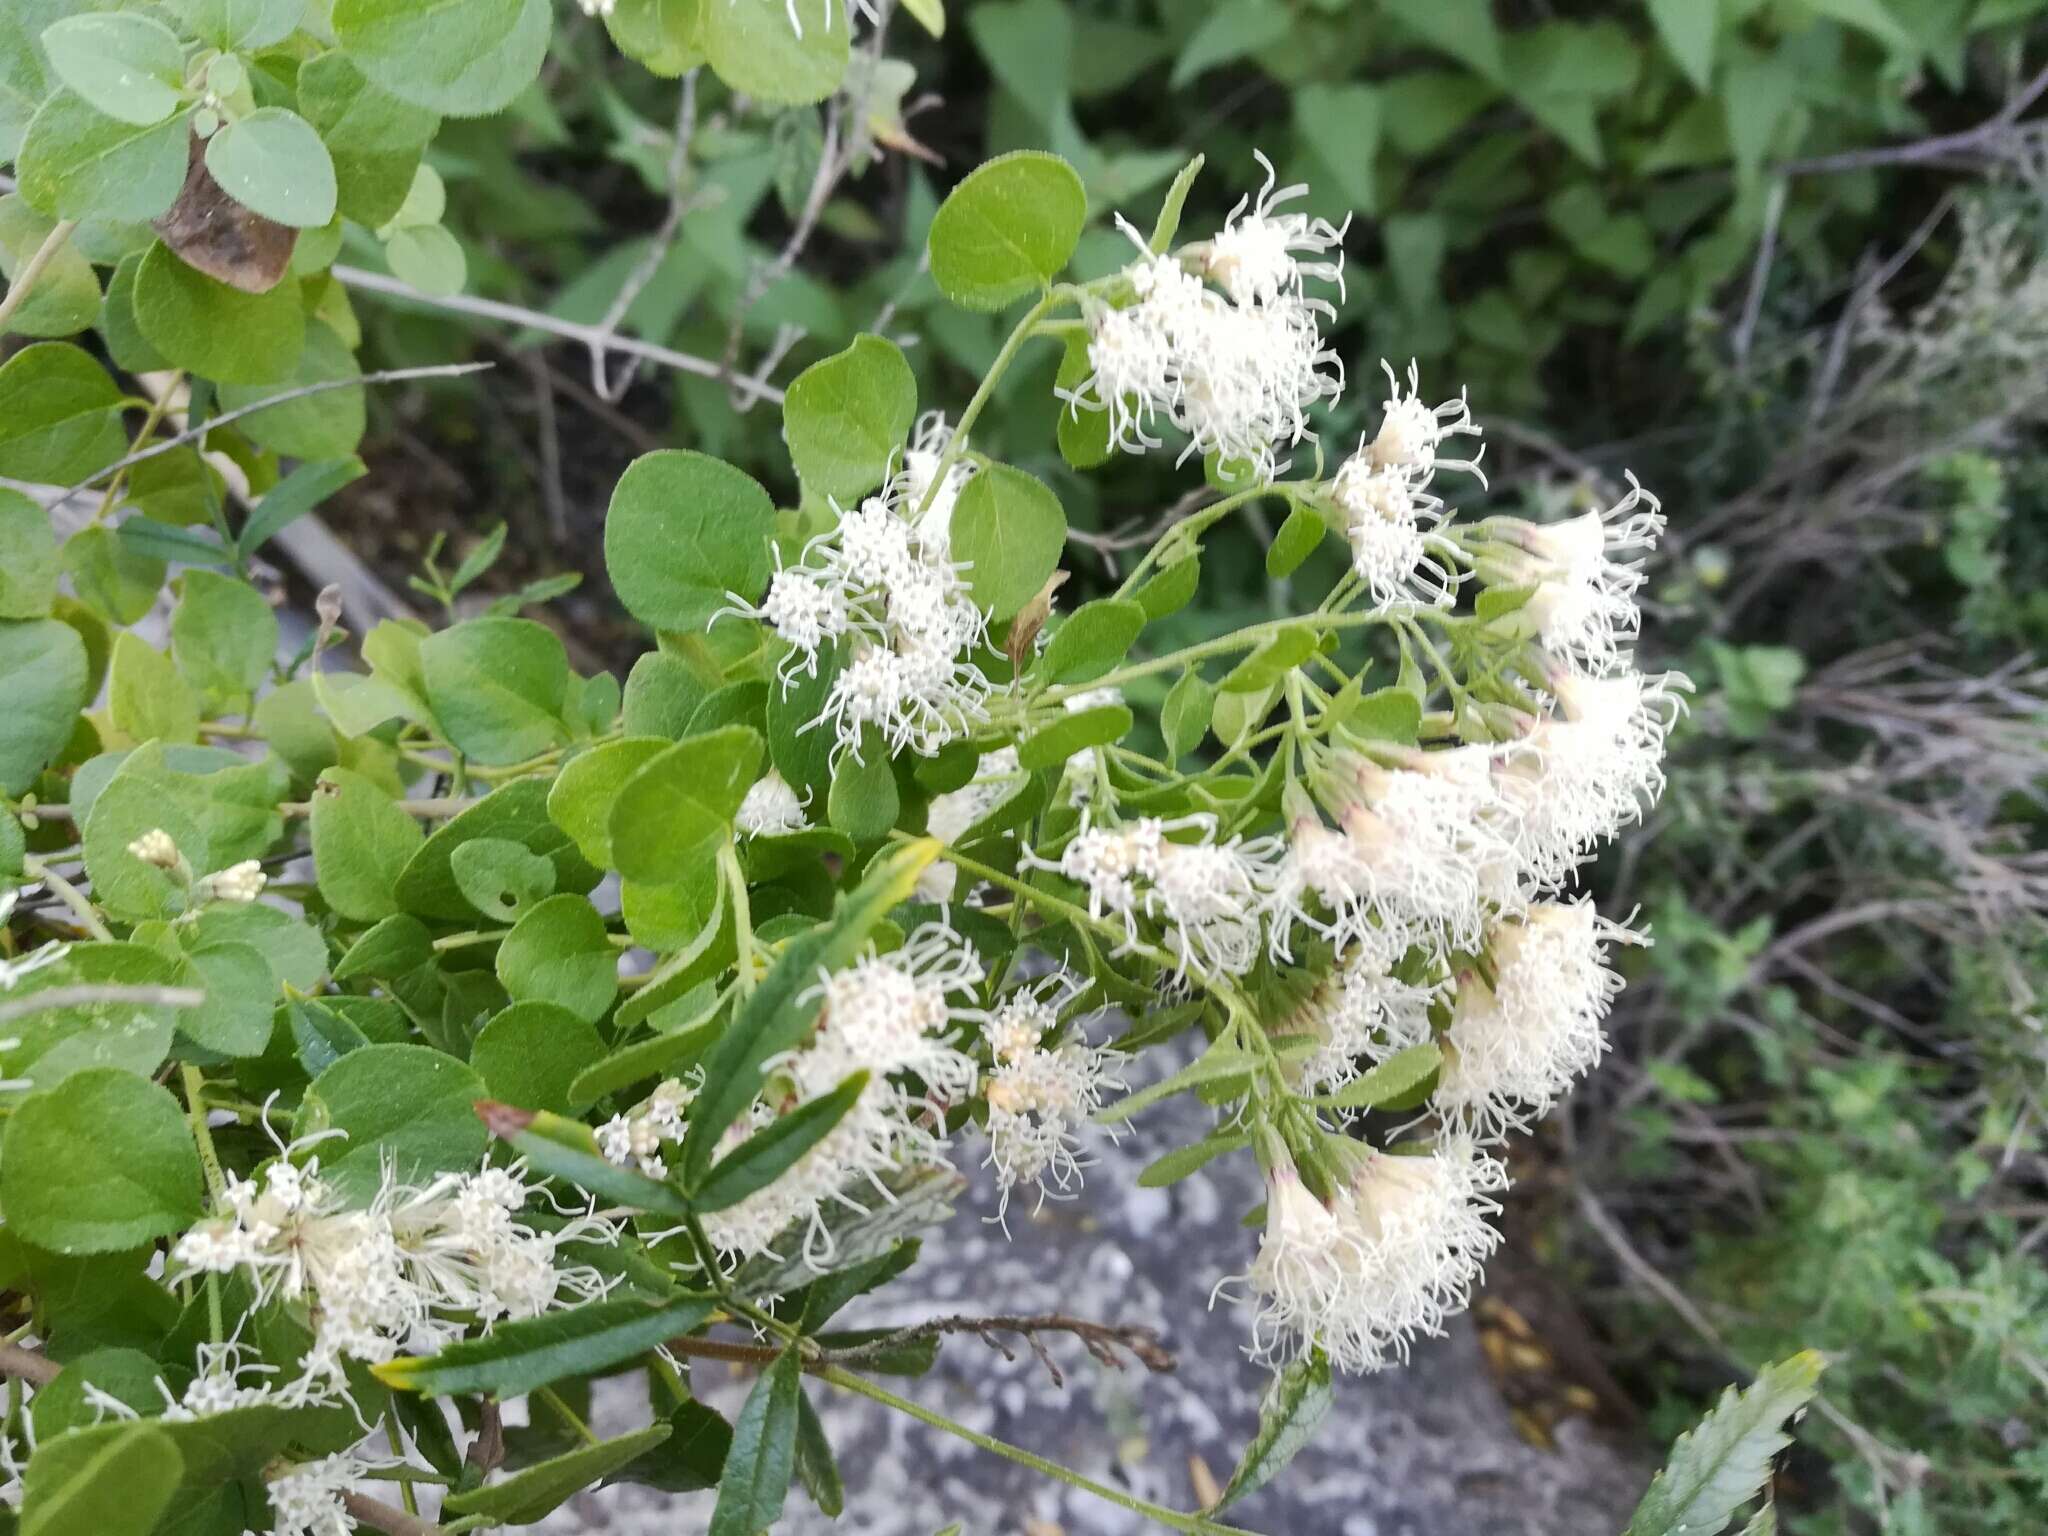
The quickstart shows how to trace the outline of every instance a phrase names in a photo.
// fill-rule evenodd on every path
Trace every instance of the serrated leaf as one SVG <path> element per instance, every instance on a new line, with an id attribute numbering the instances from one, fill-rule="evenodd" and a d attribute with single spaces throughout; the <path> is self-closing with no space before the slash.
<path id="1" fill-rule="evenodd" d="M 1371 1107 L 1392 1102 L 1412 1092 L 1438 1070 L 1442 1061 L 1441 1049 L 1433 1042 L 1424 1042 L 1404 1049 L 1358 1077 L 1333 1094 L 1317 1098 L 1313 1102 L 1322 1107 L 1352 1109 Z"/>
<path id="2" fill-rule="evenodd" d="M 1680 1436 L 1628 1525 L 1625 1536 L 1704 1536 L 1722 1530 L 1736 1510 L 1764 1488 L 1775 1456 L 1792 1442 L 1782 1426 L 1814 1397 L 1825 1362 L 1818 1352 L 1807 1351 L 1763 1368 L 1750 1386 L 1739 1391 L 1730 1386 L 1714 1409 L 1692 1431 Z"/>
<path id="3" fill-rule="evenodd" d="M 1329 1360 L 1319 1348 L 1289 1365 L 1275 1377 L 1260 1405 L 1260 1425 L 1210 1514 L 1215 1514 L 1266 1484 L 1309 1442 L 1329 1407 L 1333 1396 Z"/>

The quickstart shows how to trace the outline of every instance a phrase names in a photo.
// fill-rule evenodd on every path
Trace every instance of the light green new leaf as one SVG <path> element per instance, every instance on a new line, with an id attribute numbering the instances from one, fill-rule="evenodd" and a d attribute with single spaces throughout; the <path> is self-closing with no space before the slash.
<path id="1" fill-rule="evenodd" d="M 902 452 L 916 414 L 916 381 L 899 347 L 884 338 L 862 334 L 848 348 L 805 369 L 790 385 L 784 407 L 783 430 L 798 477 L 811 489 L 847 505 L 882 482 Z"/>
<path id="2" fill-rule="evenodd" d="M 466 621 L 430 636 L 418 647 L 426 700 L 452 744 L 477 763 L 502 766 L 534 757 L 566 742 L 569 731 L 562 718 L 570 674 L 563 642 L 553 631 L 533 621 L 514 618 L 483 618 Z"/>
<path id="3" fill-rule="evenodd" d="M 1717 1405 L 1693 1430 L 1679 1437 L 1663 1470 L 1657 1475 L 1632 1518 L 1624 1536 L 1677 1536 L 1682 1533 L 1720 1532 L 1737 1510 L 1764 1487 L 1774 1457 L 1792 1442 L 1782 1426 L 1814 1397 L 1825 1362 L 1817 1352 L 1807 1351 L 1763 1368 L 1749 1388 L 1728 1388 Z"/>
<path id="4" fill-rule="evenodd" d="M 734 594 L 749 602 L 760 599 L 772 571 L 768 544 L 773 531 L 774 505 L 764 488 L 742 472 L 708 455 L 686 450 L 662 450 L 636 459 L 618 480 L 607 514 L 604 538 L 605 565 L 621 602 L 637 618 L 658 630 L 701 631 Z"/>
<path id="5" fill-rule="evenodd" d="M 184 52 L 176 34 L 155 19 L 131 12 L 91 12 L 65 17 L 44 30 L 41 44 L 54 72 L 70 88 L 99 111 L 127 123 L 146 127 L 160 122 L 178 106 L 184 75 Z"/>
<path id="6" fill-rule="evenodd" d="M 131 223 L 152 220 L 170 207 L 183 185 L 187 162 L 187 130 L 182 117 L 175 116 L 150 126 L 128 123 L 102 113 L 68 90 L 58 92 L 43 104 L 29 124 L 16 164 L 20 192 L 40 211 L 53 218 L 98 219 Z"/>
<path id="7" fill-rule="evenodd" d="M 19 1529 L 21 1536 L 75 1536 L 86 1531 L 98 1536 L 149 1536 L 177 1492 L 185 1468 L 171 1436 L 161 1427 L 146 1420 L 118 1421 L 84 1427 L 43 1440 L 24 1471 Z"/>
<path id="8" fill-rule="evenodd" d="M 1696 89 L 1704 93 L 1710 88 L 1719 20 L 1719 0 L 1645 0 L 1666 49 Z"/>
<path id="9" fill-rule="evenodd" d="M 574 839 L 583 856 L 602 869 L 611 867 L 612 853 L 610 818 L 615 801 L 624 784 L 642 767 L 673 745 L 672 738 L 631 735 L 586 749 L 567 763 L 548 792 L 547 807 L 551 819 Z"/>
<path id="10" fill-rule="evenodd" d="M 968 175 L 951 192 L 934 217 L 928 239 L 932 274 L 943 294 L 964 308 L 997 311 L 1049 283 L 1071 258 L 1087 216 L 1087 197 L 1079 174 L 1061 157 L 1037 151 L 1018 151 L 992 159 Z"/>
<path id="11" fill-rule="evenodd" d="M 182 1231 L 203 1214 L 202 1179 L 197 1151 L 180 1107 L 167 1089 L 114 1066 L 78 1070 L 56 1085 L 30 1094 L 15 1108 L 0 1144 L 0 1210 L 11 1234 L 59 1254 L 107 1253 Z"/>
<path id="12" fill-rule="evenodd" d="M 200 711 L 198 698 L 167 656 L 148 645 L 133 631 L 121 631 L 115 638 L 109 672 L 109 711 L 115 728 L 137 743 L 156 739 L 168 743 L 197 742 Z"/>
<path id="13" fill-rule="evenodd" d="M 968 565 L 968 587 L 976 605 L 988 612 L 992 624 L 1009 619 L 1035 597 L 1058 566 L 1068 530 L 1064 511 L 1051 489 L 1030 474 L 1003 464 L 990 464 L 974 476 L 960 492 L 950 523 L 953 559 Z"/>
<path id="14" fill-rule="evenodd" d="M 604 17 L 605 27 L 621 52 L 643 64 L 651 73 L 668 78 L 676 78 L 705 61 L 701 41 L 702 0 L 619 0 Z"/>
<path id="15" fill-rule="evenodd" d="M 399 808 L 385 789 L 364 775 L 337 767 L 323 771 L 311 797 L 310 827 L 316 877 L 322 895 L 334 912 L 356 922 L 376 922 L 399 912 L 394 890 L 399 876 L 424 842 L 424 833 L 413 817 Z"/>
<path id="16" fill-rule="evenodd" d="M 552 24 L 550 0 L 334 0 L 331 25 L 342 48 L 365 76 L 401 100 L 447 116 L 479 116 L 499 112 L 536 78 L 545 55 Z"/>
<path id="17" fill-rule="evenodd" d="M 282 107 L 265 107 L 224 125 L 207 142 L 205 157 L 208 170 L 227 195 L 250 210 L 277 223 L 296 228 L 320 228 L 334 218 L 337 190 L 334 165 L 317 131 L 304 118 Z"/>
<path id="18" fill-rule="evenodd" d="M 721 0 L 704 4 L 698 39 L 715 73 L 731 88 L 763 101 L 798 105 L 826 100 L 845 77 L 850 53 L 847 9 L 843 4 L 823 5 L 814 0 L 798 0 L 801 35 L 793 28 L 785 0 Z"/>
<path id="19" fill-rule="evenodd" d="M 247 293 L 215 280 L 187 265 L 160 242 L 150 249 L 137 273 L 134 297 L 135 320 L 144 339 L 174 365 L 223 384 L 278 384 L 290 377 L 305 345 L 306 321 L 296 284 L 285 282 L 260 295 Z"/>

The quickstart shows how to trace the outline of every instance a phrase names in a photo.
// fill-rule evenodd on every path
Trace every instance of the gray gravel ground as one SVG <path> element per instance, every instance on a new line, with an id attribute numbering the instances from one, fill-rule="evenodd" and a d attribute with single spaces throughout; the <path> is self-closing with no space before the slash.
<path id="1" fill-rule="evenodd" d="M 926 1237 L 924 1257 L 893 1303 L 862 1302 L 835 1321 L 842 1326 L 898 1326 L 943 1313 L 1056 1312 L 1159 1329 L 1181 1360 L 1173 1375 L 1103 1369 L 1072 1342 L 1053 1345 L 1067 1384 L 1057 1388 L 1026 1350 L 1010 1362 L 972 1338 L 951 1339 L 928 1377 L 890 1384 L 961 1421 L 1160 1503 L 1187 1509 L 1197 1502 L 1190 1460 L 1198 1456 L 1221 1483 L 1253 1430 L 1265 1373 L 1242 1356 L 1243 1318 L 1208 1295 L 1219 1276 L 1245 1267 L 1257 1241 L 1237 1220 L 1261 1196 L 1249 1157 L 1224 1160 L 1164 1191 L 1137 1188 L 1135 1174 L 1156 1154 L 1202 1134 L 1201 1107 L 1178 1100 L 1143 1115 L 1140 1131 L 1106 1153 L 1079 1200 L 1011 1216 L 1012 1239 L 982 1220 L 995 1209 L 985 1173 L 978 1173 L 958 1215 Z M 1516 1439 L 1468 1327 L 1419 1347 L 1409 1368 L 1339 1382 L 1336 1402 L 1312 1445 L 1270 1486 L 1232 1509 L 1232 1522 L 1274 1536 L 1615 1536 L 1648 1481 L 1650 1466 L 1573 1422 L 1553 1455 Z M 862 1401 L 813 1390 L 848 1487 L 845 1515 L 829 1522 L 795 1489 L 778 1532 L 793 1536 L 929 1536 L 957 1520 L 964 1536 L 1120 1536 L 1153 1528 L 1145 1520 Z M 537 1528 L 547 1536 L 685 1536 L 706 1529 L 710 1498 L 618 1487 L 580 1496 Z M 622 1431 L 647 1421 L 637 1382 L 603 1386 L 596 1406 L 601 1430 Z M 698 1393 L 730 1415 L 749 1382 L 700 1361 L 694 1377 Z"/>

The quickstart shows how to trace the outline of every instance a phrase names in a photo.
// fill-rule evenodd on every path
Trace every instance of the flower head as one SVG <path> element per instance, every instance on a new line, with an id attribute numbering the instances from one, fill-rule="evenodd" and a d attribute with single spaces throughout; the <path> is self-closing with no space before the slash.
<path id="1" fill-rule="evenodd" d="M 1587 671 L 1606 672 L 1625 664 L 1624 649 L 1633 643 L 1641 622 L 1636 595 L 1645 581 L 1641 558 L 1654 548 L 1666 524 L 1658 501 L 1630 476 L 1630 493 L 1611 509 L 1587 512 L 1557 524 L 1537 525 L 1514 519 L 1491 519 L 1483 527 L 1493 540 L 1512 552 L 1483 557 L 1484 574 L 1497 581 L 1534 587 L 1525 609 L 1544 647 Z"/>
<path id="2" fill-rule="evenodd" d="M 1335 283 L 1342 294 L 1343 268 L 1342 242 L 1350 220 L 1340 227 L 1298 211 L 1280 212 L 1280 206 L 1308 193 L 1305 183 L 1279 188 L 1272 164 L 1262 153 L 1254 155 L 1267 174 L 1265 183 L 1255 201 L 1249 195 L 1236 205 L 1222 229 L 1207 244 L 1203 270 L 1239 306 L 1269 305 L 1302 295 L 1305 280 Z M 1334 262 L 1321 259 L 1334 249 L 1338 256 Z"/>
<path id="3" fill-rule="evenodd" d="M 984 1028 L 993 1061 L 985 1086 L 990 1146 L 986 1163 L 996 1169 L 1004 1212 L 1016 1185 L 1037 1184 L 1041 1198 L 1064 1196 L 1079 1185 L 1087 1160 L 1081 1151 L 1080 1130 L 1110 1091 L 1124 1088 L 1120 1071 L 1129 1058 L 1111 1047 L 1090 1045 L 1077 1036 L 1055 1045 L 1045 1043 L 1058 1028 L 1060 1010 L 1084 989 L 1063 971 L 1010 994 L 989 1016 Z"/>
<path id="4" fill-rule="evenodd" d="M 750 787 L 735 814 L 734 825 L 743 836 L 774 837 L 805 830 L 808 826 L 802 800 L 777 771 L 772 769 Z"/>

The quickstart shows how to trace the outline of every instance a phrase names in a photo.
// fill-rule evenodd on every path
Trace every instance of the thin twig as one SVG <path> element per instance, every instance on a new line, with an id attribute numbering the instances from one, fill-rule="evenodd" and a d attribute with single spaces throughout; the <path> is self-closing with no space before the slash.
<path id="1" fill-rule="evenodd" d="M 14 1000 L 0 1003 L 0 1026 L 9 1025 L 17 1019 L 53 1009 L 108 1004 L 130 1004 L 166 1007 L 193 1007 L 205 1003 L 206 993 L 198 989 L 162 986 L 80 984 L 45 989 Z"/>
<path id="2" fill-rule="evenodd" d="M 515 355 L 532 384 L 541 488 L 551 535 L 558 547 L 568 539 L 568 511 L 563 479 L 561 446 L 551 371 L 543 355 L 519 350 Z"/>
<path id="3" fill-rule="evenodd" d="M 1780 178 L 1773 183 L 1766 205 L 1764 226 L 1740 320 L 1732 344 L 1732 352 L 1738 376 L 1746 374 L 1749 354 L 1760 315 L 1769 273 L 1774 261 L 1781 221 L 1789 186 L 1788 179 Z"/>
<path id="4" fill-rule="evenodd" d="M 4 297 L 0 297 L 0 334 L 4 334 L 8 323 L 27 298 L 44 271 L 66 244 L 78 221 L 66 219 L 56 223 L 13 281 Z"/>
<path id="5" fill-rule="evenodd" d="M 682 372 L 715 379 L 726 377 L 723 370 L 713 361 L 622 335 L 606 338 L 598 327 L 570 321 L 519 306 L 463 295 L 433 295 L 416 289 L 392 277 L 339 264 L 332 269 L 333 276 L 348 288 L 453 312 L 497 320 L 589 345 L 600 345 L 607 352 L 638 356 Z M 755 399 L 780 404 L 784 392 L 758 379 L 735 380 Z"/>
<path id="6" fill-rule="evenodd" d="M 1886 165 L 1919 163 L 1984 148 L 2015 127 L 2018 117 L 2048 90 L 2048 68 L 2042 69 L 1989 119 L 1973 128 L 1900 145 L 1863 149 L 1788 162 L 1775 169 L 1782 176 L 1831 174 Z"/>
<path id="7" fill-rule="evenodd" d="M 0 1343 L 0 1374 L 17 1378 L 39 1387 L 49 1384 L 62 1370 L 61 1364 L 36 1351 L 14 1343 Z"/>
<path id="8" fill-rule="evenodd" d="M 342 1504 L 357 1523 L 392 1536 L 445 1536 L 444 1527 L 351 1490 L 343 1490 L 340 1495 Z"/>
<path id="9" fill-rule="evenodd" d="M 631 353 L 616 379 L 608 378 L 606 366 L 607 345 L 628 311 L 668 256 L 693 201 L 685 192 L 689 156 L 696 124 L 696 89 L 699 71 L 693 68 L 683 76 L 673 144 L 666 171 L 668 207 L 647 250 L 642 254 L 597 325 L 602 340 L 590 343 L 591 385 L 599 400 L 615 404 L 634 381 L 643 358 Z"/>
<path id="10" fill-rule="evenodd" d="M 1030 1316 L 948 1316 L 913 1325 L 834 1354 L 836 1361 L 856 1365 L 916 1340 L 969 1333 L 1011 1361 L 1017 1357 L 1003 1341 L 1003 1335 L 1022 1336 L 1055 1385 L 1064 1386 L 1064 1377 L 1045 1346 L 1044 1334 L 1067 1334 L 1080 1340 L 1095 1360 L 1114 1369 L 1124 1369 L 1124 1352 L 1155 1373 L 1173 1372 L 1177 1362 L 1156 1331 L 1148 1327 L 1107 1325 L 1059 1313 Z"/>
<path id="11" fill-rule="evenodd" d="M 135 451 L 97 471 L 64 492 L 61 502 L 107 477 L 203 437 L 215 429 L 245 417 L 291 401 L 340 389 L 419 379 L 455 377 L 485 371 L 495 366 L 487 361 L 385 370 L 350 378 L 322 381 L 288 390 L 233 410 L 209 417 L 204 423 Z"/>
<path id="12" fill-rule="evenodd" d="M 766 292 L 789 271 L 808 241 L 828 199 L 849 165 L 840 152 L 841 104 L 836 96 L 828 105 L 819 161 L 809 191 L 791 232 L 773 261 L 755 267 L 733 311 L 721 364 L 722 375 L 733 388 L 737 383 L 733 374 L 747 317 Z"/>

